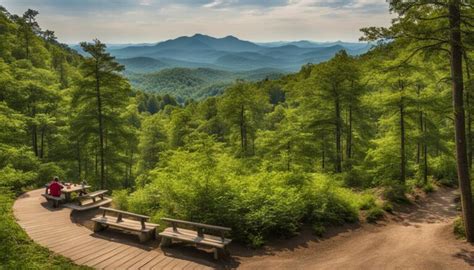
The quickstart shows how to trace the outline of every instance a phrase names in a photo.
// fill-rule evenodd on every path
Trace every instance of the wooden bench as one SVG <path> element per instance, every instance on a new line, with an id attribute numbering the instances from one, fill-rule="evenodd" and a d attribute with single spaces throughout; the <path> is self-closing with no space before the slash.
<path id="1" fill-rule="evenodd" d="M 78 205 L 81 206 L 82 204 L 82 200 L 87 199 L 92 199 L 93 203 L 97 202 L 96 201 L 97 196 L 98 197 L 102 200 L 104 200 L 104 195 L 109 191 L 107 190 L 100 190 L 98 191 L 87 193 L 83 195 L 77 197 L 78 201 Z"/>
<path id="2" fill-rule="evenodd" d="M 159 234 L 162 238 L 160 245 L 161 247 L 165 247 L 171 244 L 173 239 L 174 240 L 191 243 L 198 245 L 208 246 L 214 248 L 214 259 L 218 260 L 219 254 L 219 250 L 222 250 L 224 254 L 228 255 L 227 246 L 232 240 L 225 237 L 225 233 L 231 231 L 231 228 L 224 227 L 205 224 L 174 219 L 166 218 L 162 218 L 162 220 L 171 224 L 173 226 L 167 228 Z M 212 235 L 203 233 L 206 231 L 211 231 L 218 232 L 219 236 Z M 186 229 L 177 225 L 183 225 L 194 228 L 195 230 Z"/>
<path id="3" fill-rule="evenodd" d="M 147 222 L 150 217 L 133 213 L 115 209 L 104 207 L 100 207 L 100 210 L 103 210 L 103 214 L 90 219 L 95 222 L 94 227 L 94 232 L 98 232 L 108 228 L 109 227 L 114 227 L 124 231 L 127 231 L 138 235 L 141 243 L 145 242 L 151 238 L 154 238 L 156 230 L 156 228 L 160 225 Z M 137 220 L 123 218 L 123 216 L 133 217 Z M 118 216 L 111 216 L 106 214 L 108 213 L 113 213 Z"/>
<path id="4" fill-rule="evenodd" d="M 50 195 L 46 193 L 45 193 L 41 194 L 41 195 L 46 198 L 48 202 L 51 201 L 53 205 L 54 208 L 58 207 L 60 202 L 64 201 L 65 200 L 61 197 L 58 197 Z"/>

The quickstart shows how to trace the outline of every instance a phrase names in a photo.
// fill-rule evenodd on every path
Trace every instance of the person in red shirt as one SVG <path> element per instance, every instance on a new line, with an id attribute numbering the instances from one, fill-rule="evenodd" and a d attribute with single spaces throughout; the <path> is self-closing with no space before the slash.
<path id="1" fill-rule="evenodd" d="M 49 195 L 56 197 L 60 197 L 61 195 L 61 189 L 65 188 L 59 183 L 59 181 L 58 177 L 54 177 L 53 182 L 50 183 L 49 188 Z"/>

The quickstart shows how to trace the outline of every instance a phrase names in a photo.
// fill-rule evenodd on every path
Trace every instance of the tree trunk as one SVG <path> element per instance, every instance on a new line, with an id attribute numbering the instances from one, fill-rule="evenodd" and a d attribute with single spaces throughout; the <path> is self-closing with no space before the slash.
<path id="1" fill-rule="evenodd" d="M 44 125 L 41 129 L 41 137 L 40 135 L 41 140 L 40 144 L 41 146 L 40 151 L 40 155 L 39 155 L 42 160 L 44 157 L 44 137 L 45 133 L 45 129 Z"/>
<path id="2" fill-rule="evenodd" d="M 99 127 L 99 139 L 100 169 L 100 183 L 101 189 L 104 189 L 106 185 L 105 180 L 105 162 L 104 157 L 105 153 L 104 148 L 104 135 L 103 124 L 102 107 L 102 103 L 100 89 L 100 82 L 98 60 L 96 60 L 96 68 L 95 72 L 96 82 L 96 89 L 97 107 Z"/>
<path id="3" fill-rule="evenodd" d="M 339 174 L 342 170 L 341 159 L 342 161 L 341 154 L 341 122 L 340 107 L 340 103 L 338 95 L 335 100 L 335 114 L 336 120 L 335 118 L 336 124 L 336 128 L 335 132 L 336 140 L 336 158 L 335 163 L 336 161 L 335 167 L 335 171 Z"/>
<path id="4" fill-rule="evenodd" d="M 423 144 L 423 151 L 424 163 L 423 174 L 423 178 L 424 184 L 427 184 L 428 180 L 428 157 L 427 148 L 427 144 L 426 139 Z M 426 134 L 427 129 L 426 126 L 426 121 L 425 119 L 424 124 L 423 134 Z"/>
<path id="5" fill-rule="evenodd" d="M 467 139 L 468 151 L 467 149 L 468 155 L 468 162 L 469 168 L 472 168 L 473 150 L 473 146 L 472 125 L 472 119 L 470 101 L 470 97 L 472 89 L 472 85 L 471 78 L 469 63 L 467 54 L 463 52 L 465 62 L 466 72 L 468 84 L 469 87 L 466 87 L 465 91 L 466 93 L 466 101 L 467 123 Z"/>
<path id="6" fill-rule="evenodd" d="M 350 160 L 352 157 L 352 104 L 350 104 L 349 107 L 348 127 L 347 135 L 346 156 L 348 161 L 349 159 L 349 166 L 351 166 L 350 164 Z"/>
<path id="7" fill-rule="evenodd" d="M 451 0 L 449 4 L 450 38 L 450 49 L 452 86 L 453 98 L 453 107 L 455 122 L 455 131 L 456 147 L 457 167 L 458 179 L 461 192 L 461 200 L 464 224 L 466 233 L 467 242 L 474 242 L 474 219 L 470 178 L 468 164 L 465 125 L 465 120 L 463 98 L 463 79 L 462 54 L 463 52 L 461 34 L 461 25 L 460 0 Z"/>
<path id="8" fill-rule="evenodd" d="M 416 164 L 420 164 L 422 147 L 422 138 L 420 138 L 417 143 L 417 149 Z M 420 134 L 423 134 L 423 111 L 419 108 L 419 104 L 418 106 L 419 114 L 419 128 Z M 418 99 L 420 99 L 421 87 L 420 85 L 417 85 L 417 95 Z"/>
<path id="9" fill-rule="evenodd" d="M 78 138 L 76 145 L 77 149 L 77 153 L 78 169 L 78 180 L 82 179 L 81 178 L 82 171 L 81 154 L 80 143 Z"/>
<path id="10" fill-rule="evenodd" d="M 403 98 L 399 106 L 400 114 L 400 182 L 403 183 L 405 182 L 406 174 L 406 170 L 405 143 L 405 128 L 404 117 L 404 113 Z"/>

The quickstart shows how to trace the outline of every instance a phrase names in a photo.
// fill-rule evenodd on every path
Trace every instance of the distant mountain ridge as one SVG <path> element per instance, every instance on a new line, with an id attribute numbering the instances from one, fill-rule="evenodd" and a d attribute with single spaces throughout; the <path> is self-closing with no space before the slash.
<path id="1" fill-rule="evenodd" d="M 219 38 L 201 34 L 196 34 L 192 36 L 184 36 L 152 44 L 124 45 L 114 44 L 108 48 L 109 52 L 125 65 L 128 71 L 141 73 L 177 67 L 194 68 L 202 67 L 232 71 L 245 71 L 266 68 L 278 69 L 283 72 L 293 72 L 299 70 L 302 65 L 309 63 L 316 63 L 327 60 L 340 50 L 346 50 L 349 54 L 356 55 L 362 54 L 368 51 L 372 45 L 366 43 L 344 42 L 340 41 L 332 42 L 314 42 L 305 40 L 297 41 L 284 41 L 261 43 L 246 41 L 230 35 L 225 37 Z M 81 50 L 77 45 L 71 47 L 79 51 Z M 143 67 L 139 66 L 142 61 Z"/>
<path id="2" fill-rule="evenodd" d="M 196 34 L 192 36 L 184 36 L 152 44 L 110 44 L 107 49 L 126 68 L 125 74 L 130 80 L 133 86 L 140 89 L 165 94 L 171 94 L 182 101 L 188 98 L 198 99 L 219 94 L 236 79 L 255 81 L 267 78 L 276 78 L 286 73 L 297 71 L 304 65 L 308 63 L 317 63 L 328 60 L 334 56 L 338 51 L 345 50 L 350 54 L 355 55 L 363 54 L 371 48 L 371 44 L 365 43 L 355 43 L 338 41 L 334 42 L 316 42 L 304 40 L 298 41 L 284 41 L 261 43 L 246 41 L 230 35 L 222 38 L 217 38 L 201 34 Z M 70 46 L 80 53 L 84 54 L 79 45 Z"/>

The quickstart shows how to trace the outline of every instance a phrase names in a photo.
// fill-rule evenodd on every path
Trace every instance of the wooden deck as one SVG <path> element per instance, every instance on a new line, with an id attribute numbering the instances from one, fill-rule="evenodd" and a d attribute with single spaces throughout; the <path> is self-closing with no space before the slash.
<path id="1" fill-rule="evenodd" d="M 45 189 L 39 189 L 24 194 L 17 199 L 13 207 L 14 213 L 18 223 L 35 242 L 57 253 L 69 258 L 77 264 L 90 266 L 99 269 L 212 269 L 218 267 L 207 260 L 173 254 L 167 256 L 158 248 L 147 248 L 138 244 L 134 245 L 129 242 L 118 239 L 103 238 L 81 225 L 74 223 L 71 218 L 72 209 L 64 208 L 53 209 L 41 195 Z"/>

